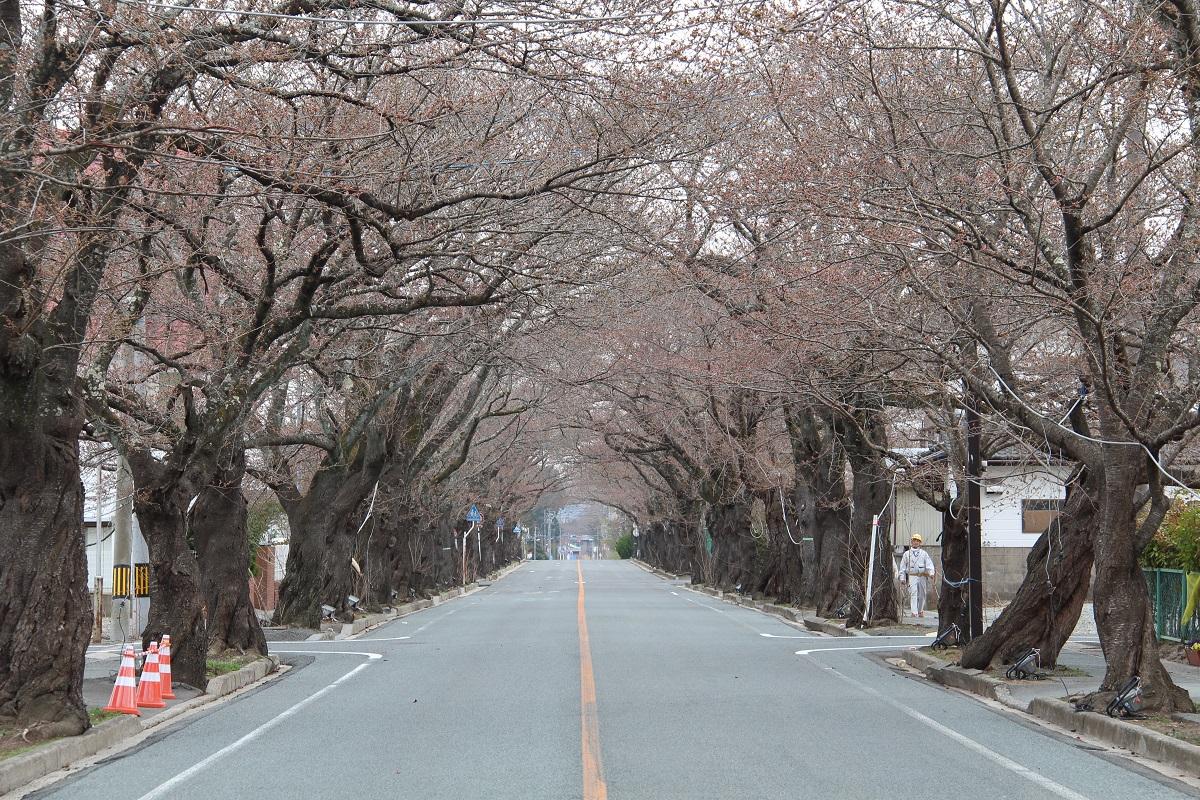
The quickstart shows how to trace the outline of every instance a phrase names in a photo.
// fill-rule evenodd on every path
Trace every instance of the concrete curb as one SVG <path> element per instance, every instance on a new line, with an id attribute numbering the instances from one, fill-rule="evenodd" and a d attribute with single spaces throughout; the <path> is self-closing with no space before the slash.
<path id="1" fill-rule="evenodd" d="M 198 707 L 262 680 L 278 667 L 279 659 L 274 655 L 256 660 L 234 672 L 211 679 L 204 693 L 169 708 L 154 716 L 143 719 L 130 715 L 125 715 L 104 721 L 78 736 L 66 737 L 46 744 L 30 752 L 0 761 L 0 796 L 7 794 L 43 777 L 119 744 L 124 740 L 177 718 Z"/>
<path id="2" fill-rule="evenodd" d="M 653 567 L 637 559 L 629 559 L 637 566 L 645 571 L 663 578 L 678 580 L 687 579 L 690 583 L 683 588 L 706 595 L 730 604 L 747 608 L 780 618 L 786 623 L 812 631 L 837 636 L 850 636 L 869 635 L 856 631 L 850 630 L 823 619 L 815 617 L 805 617 L 802 609 L 757 601 L 750 597 L 733 592 L 726 592 L 704 584 L 692 584 L 690 576 L 676 576 Z"/>
<path id="3" fill-rule="evenodd" d="M 1016 700 L 1003 682 L 974 670 L 966 670 L 946 663 L 925 653 L 906 651 L 903 657 L 909 665 L 920 670 L 932 681 L 991 699 L 1065 729 L 1085 735 L 1110 745 L 1168 765 L 1194 776 L 1200 776 L 1200 747 L 1137 725 L 1093 712 L 1076 712 L 1070 704 L 1053 698 L 1035 697 L 1027 706 Z"/>
<path id="4" fill-rule="evenodd" d="M 107 720 L 78 736 L 67 737 L 47 744 L 31 752 L 0 761 L 0 795 L 6 794 L 42 777 L 65 767 L 71 763 L 90 756 L 142 731 L 142 726 L 138 718 L 130 716 Z"/>
<path id="5" fill-rule="evenodd" d="M 1071 705 L 1060 700 L 1038 697 L 1031 702 L 1029 711 L 1032 715 L 1066 729 L 1092 737 L 1114 746 L 1166 764 L 1194 776 L 1200 775 L 1200 747 L 1148 729 L 1094 712 L 1076 712 Z"/>
<path id="6" fill-rule="evenodd" d="M 838 637 L 853 637 L 870 636 L 870 634 L 853 629 L 848 629 L 844 625 L 836 623 L 826 619 L 814 616 L 805 616 L 800 619 L 806 628 L 812 631 L 819 632 Z"/>
<path id="7" fill-rule="evenodd" d="M 923 672 L 927 678 L 942 685 L 963 690 L 1001 703 L 1017 710 L 1026 711 L 1026 707 L 1016 700 L 1003 682 L 989 676 L 978 670 L 961 668 L 943 661 L 931 655 L 913 650 L 905 651 L 903 658 L 908 664 Z"/>
<path id="8" fill-rule="evenodd" d="M 226 695 L 260 680 L 275 670 L 279 664 L 279 657 L 268 655 L 267 657 L 258 659 L 233 672 L 214 677 L 208 681 L 205 692 L 210 699 Z"/>
<path id="9" fill-rule="evenodd" d="M 454 587 L 430 598 L 424 598 L 400 605 L 386 612 L 369 614 L 351 623 L 343 623 L 340 632 L 330 638 L 337 640 L 350 639 L 392 621 L 441 604 L 448 600 L 467 595 L 492 584 L 519 568 L 523 562 L 517 562 L 479 579 L 464 587 Z"/>

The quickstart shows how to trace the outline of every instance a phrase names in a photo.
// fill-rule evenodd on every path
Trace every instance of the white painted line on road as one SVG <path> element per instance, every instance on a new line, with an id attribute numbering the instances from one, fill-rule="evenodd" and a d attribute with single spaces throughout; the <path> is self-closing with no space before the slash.
<path id="1" fill-rule="evenodd" d="M 890 645 L 854 646 L 840 647 L 818 648 L 795 651 L 795 655 L 808 656 L 812 654 L 833 651 L 851 651 L 884 650 L 913 649 L 922 646 L 918 644 L 903 645 L 898 643 Z"/>
<path id="2" fill-rule="evenodd" d="M 395 641 L 411 639 L 413 637 L 407 636 L 366 639 L 341 639 L 319 640 L 305 640 L 301 642 L 296 642 L 293 644 L 301 644 L 305 646 L 331 644 L 347 644 L 389 641 Z M 277 652 L 274 649 L 270 652 Z"/>
<path id="3" fill-rule="evenodd" d="M 810 634 L 808 635 L 780 635 L 760 632 L 759 634 L 761 637 L 777 639 L 816 639 L 821 638 Z"/>
<path id="4" fill-rule="evenodd" d="M 677 592 L 673 591 L 671 591 L 670 594 L 672 594 L 674 596 L 679 596 Z"/>
<path id="5" fill-rule="evenodd" d="M 830 667 L 822 667 L 836 677 L 877 698 L 881 701 L 1000 766 L 1026 779 L 1065 800 L 1091 800 L 1090 798 L 1071 789 L 1013 760 L 996 753 L 989 747 L 956 731 L 880 692 Z"/>
<path id="6" fill-rule="evenodd" d="M 367 656 L 370 662 L 382 658 L 383 654 L 369 652 L 357 651 L 347 651 L 299 650 L 271 650 L 272 653 L 296 654 L 313 654 L 328 655 L 333 654 Z M 336 685 L 336 682 L 330 685 Z"/>
<path id="7" fill-rule="evenodd" d="M 435 623 L 449 616 L 457 611 L 459 609 L 451 609 L 439 617 L 428 622 L 416 629 L 415 633 L 421 633 Z"/>
<path id="8" fill-rule="evenodd" d="M 137 800 L 153 800 L 165 796 L 170 791 L 221 758 L 257 738 L 321 697 L 369 666 L 372 661 L 382 658 L 381 654 L 367 653 L 355 653 L 359 655 L 367 655 L 370 659 L 298 703 L 292 706 L 262 725 L 174 776 L 142 796 Z"/>

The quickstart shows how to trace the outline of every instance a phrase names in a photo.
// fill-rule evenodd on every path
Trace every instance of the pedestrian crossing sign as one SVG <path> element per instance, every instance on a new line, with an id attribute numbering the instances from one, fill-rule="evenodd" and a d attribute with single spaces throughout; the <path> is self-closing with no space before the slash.
<path id="1" fill-rule="evenodd" d="M 466 521 L 474 523 L 482 522 L 482 517 L 476 505 L 472 504 L 466 517 Z"/>

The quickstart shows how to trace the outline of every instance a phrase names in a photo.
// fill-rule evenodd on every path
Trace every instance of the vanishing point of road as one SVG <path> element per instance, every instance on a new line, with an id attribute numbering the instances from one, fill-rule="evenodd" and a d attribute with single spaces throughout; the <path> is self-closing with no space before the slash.
<path id="1" fill-rule="evenodd" d="M 353 640 L 273 644 L 291 670 L 234 700 L 214 704 L 130 749 L 79 771 L 34 795 L 59 800 L 207 800 L 211 798 L 367 798 L 530 800 L 811 798 L 960 800 L 964 798 L 1169 799 L 1195 796 L 1194 790 L 1102 750 L 1026 722 L 1018 715 L 912 678 L 884 662 L 887 652 L 929 641 L 919 637 L 829 639 L 669 583 L 628 562 L 608 561 L 530 562 L 483 590 L 393 622 Z"/>

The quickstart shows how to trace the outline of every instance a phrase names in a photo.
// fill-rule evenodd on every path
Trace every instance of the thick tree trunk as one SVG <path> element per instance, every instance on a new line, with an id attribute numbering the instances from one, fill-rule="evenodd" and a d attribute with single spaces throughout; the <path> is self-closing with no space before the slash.
<path id="1" fill-rule="evenodd" d="M 1030 648 L 1038 648 L 1042 666 L 1051 667 L 1057 663 L 1057 657 L 1078 622 L 1088 591 L 1093 563 L 1092 532 L 1096 519 L 1098 482 L 1090 471 L 1085 471 L 1068 487 L 1068 496 L 1061 516 L 1036 542 L 1027 559 L 1027 573 L 1013 600 L 990 627 L 964 650 L 961 661 L 963 667 L 987 669 L 998 656 L 1002 663 L 1008 663 Z"/>
<path id="2" fill-rule="evenodd" d="M 198 554 L 205 605 L 209 652 L 220 653 L 228 650 L 266 654 L 266 641 L 250 598 L 248 569 L 251 557 L 247 527 L 247 504 L 241 488 L 246 469 L 245 453 L 240 443 L 233 448 L 213 480 L 200 494 L 189 522 Z"/>
<path id="3" fill-rule="evenodd" d="M 743 503 L 710 505 L 705 514 L 705 526 L 712 539 L 712 551 L 709 555 L 712 584 L 721 588 L 747 593 L 753 592 L 755 585 L 756 544 L 751 532 L 749 507 Z"/>
<path id="4" fill-rule="evenodd" d="M 762 590 L 766 595 L 775 597 L 779 602 L 787 604 L 799 604 L 804 583 L 804 548 L 799 533 L 794 509 L 786 510 L 780 503 L 779 492 L 761 494 L 766 510 L 767 526 L 771 542 L 765 556 L 765 574 Z"/>
<path id="5" fill-rule="evenodd" d="M 967 617 L 969 597 L 969 583 L 966 582 L 969 570 L 969 541 L 965 505 L 956 499 L 953 509 L 942 514 L 943 524 L 941 538 L 941 563 L 937 578 L 939 627 L 937 633 L 942 634 L 953 624 L 957 624 L 964 637 L 970 629 Z"/>
<path id="6" fill-rule="evenodd" d="M 84 658 L 91 628 L 86 559 L 81 529 L 83 514 L 77 441 L 81 417 L 65 413 L 39 425 L 38 388 L 29 383 L 3 380 L 7 365 L 0 364 L 0 722 L 29 730 L 30 739 L 79 734 L 89 726 L 82 696 Z M 0 352 L 5 343 L 0 332 Z"/>
<path id="7" fill-rule="evenodd" d="M 1140 676 L 1146 686 L 1146 708 L 1162 712 L 1195 711 L 1187 691 L 1176 685 L 1162 664 L 1159 656 L 1147 586 L 1138 559 L 1141 548 L 1137 535 L 1135 490 L 1144 471 L 1140 452 L 1128 447 L 1121 453 L 1112 452 L 1116 449 L 1107 447 L 1094 543 L 1096 567 L 1093 595 L 1097 626 L 1107 666 L 1101 692 L 1117 691 L 1131 676 Z"/>
<path id="8" fill-rule="evenodd" d="M 135 511 L 150 554 L 150 613 L 143 635 L 143 647 L 169 633 L 172 640 L 172 671 L 174 679 L 201 689 L 206 685 L 207 634 L 204 620 L 199 565 L 188 541 L 185 512 L 191 498 L 176 477 L 175 472 L 158 463 L 148 451 L 131 451 L 127 457 L 137 488 L 134 499 Z"/>
<path id="9" fill-rule="evenodd" d="M 298 625 L 312 628 L 319 627 L 321 616 L 320 606 L 325 603 L 341 611 L 347 610 L 346 598 L 353 588 L 353 571 L 350 564 L 356 542 L 356 532 L 361 518 L 350 519 L 372 489 L 382 470 L 385 440 L 381 429 L 363 435 L 352 461 L 346 463 L 338 456 L 327 456 L 321 468 L 313 476 L 304 496 L 295 496 L 294 491 L 276 491 L 288 516 L 290 531 L 290 545 L 284 580 L 280 585 L 279 600 L 274 617 L 275 624 Z"/>
<path id="10" fill-rule="evenodd" d="M 891 489 L 890 475 L 879 453 L 872 446 L 886 446 L 886 424 L 880 411 L 867 410 L 860 413 L 859 426 L 846 424 L 842 440 L 852 472 L 853 515 L 845 565 L 848 583 L 853 589 L 850 594 L 850 612 L 846 625 L 862 625 L 899 621 L 892 565 L 891 545 L 887 532 L 890 528 L 885 512 Z M 871 607 L 866 609 L 867 583 L 870 583 Z M 876 515 L 882 516 L 878 525 L 873 524 Z"/>

